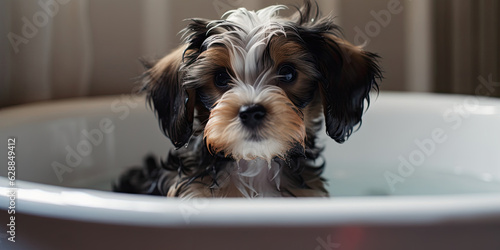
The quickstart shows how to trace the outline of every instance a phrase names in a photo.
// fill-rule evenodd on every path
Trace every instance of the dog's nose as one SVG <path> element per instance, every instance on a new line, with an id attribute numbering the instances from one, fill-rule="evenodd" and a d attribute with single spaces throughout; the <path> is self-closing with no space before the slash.
<path id="1" fill-rule="evenodd" d="M 261 124 L 264 119 L 266 115 L 266 109 L 261 105 L 257 104 L 254 104 L 250 105 L 242 106 L 239 111 L 239 115 L 240 119 L 243 124 L 244 125 L 250 128 L 254 128 L 260 124 Z"/>

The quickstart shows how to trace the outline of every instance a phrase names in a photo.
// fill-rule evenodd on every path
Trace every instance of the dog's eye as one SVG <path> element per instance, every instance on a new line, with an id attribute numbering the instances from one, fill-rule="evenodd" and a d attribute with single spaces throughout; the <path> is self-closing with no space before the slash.
<path id="1" fill-rule="evenodd" d="M 294 82 L 297 76 L 297 72 L 294 66 L 287 64 L 285 64 L 280 67 L 278 71 L 279 79 L 281 82 L 288 83 Z"/>
<path id="2" fill-rule="evenodd" d="M 227 71 L 225 70 L 220 70 L 222 71 L 218 71 L 215 75 L 214 80 L 216 86 L 222 88 L 226 88 L 231 80 L 231 78 Z"/>

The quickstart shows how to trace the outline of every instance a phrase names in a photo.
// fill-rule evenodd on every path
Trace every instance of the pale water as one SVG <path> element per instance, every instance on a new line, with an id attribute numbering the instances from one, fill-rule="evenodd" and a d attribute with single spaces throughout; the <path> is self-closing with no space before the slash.
<path id="1" fill-rule="evenodd" d="M 332 172 L 331 176 L 328 180 L 329 185 L 327 189 L 332 196 L 362 196 L 411 195 L 434 195 L 457 194 L 480 193 L 500 193 L 500 181 L 488 174 L 480 175 L 471 175 L 457 174 L 448 172 L 427 170 L 423 171 L 416 171 L 411 175 L 391 184 L 386 179 L 384 175 L 385 172 L 375 168 L 373 169 L 368 168 L 357 171 L 352 168 L 348 171 L 337 170 Z"/>

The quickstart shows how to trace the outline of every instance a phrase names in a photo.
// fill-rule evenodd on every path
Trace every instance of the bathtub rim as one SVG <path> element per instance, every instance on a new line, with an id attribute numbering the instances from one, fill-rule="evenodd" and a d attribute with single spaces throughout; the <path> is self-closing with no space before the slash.
<path id="1" fill-rule="evenodd" d="M 500 224 L 500 193 L 457 194 L 443 195 L 387 196 L 315 198 L 268 198 L 249 200 L 240 198 L 183 200 L 179 198 L 170 198 L 142 195 L 123 194 L 94 190 L 69 188 L 21 181 L 17 181 L 16 214 L 28 214 L 38 216 L 70 220 L 123 225 L 169 227 L 207 227 L 284 226 L 398 225 L 415 225 L 445 223 L 464 223 L 472 221 L 483 221 Z M 8 204 L 9 198 L 6 177 L 0 177 L 0 200 L 1 204 Z"/>

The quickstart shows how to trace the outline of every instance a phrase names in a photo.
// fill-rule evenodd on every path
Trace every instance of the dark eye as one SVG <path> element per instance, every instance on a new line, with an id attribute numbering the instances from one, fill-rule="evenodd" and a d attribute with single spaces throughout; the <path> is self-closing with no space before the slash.
<path id="1" fill-rule="evenodd" d="M 285 64 L 280 67 L 278 71 L 279 79 L 282 82 L 286 83 L 290 83 L 294 81 L 297 77 L 297 72 L 294 66 L 287 64 Z"/>
<path id="2" fill-rule="evenodd" d="M 227 71 L 225 70 L 221 70 L 217 72 L 216 73 L 214 79 L 215 85 L 218 87 L 222 88 L 226 88 L 231 80 L 231 78 Z"/>

